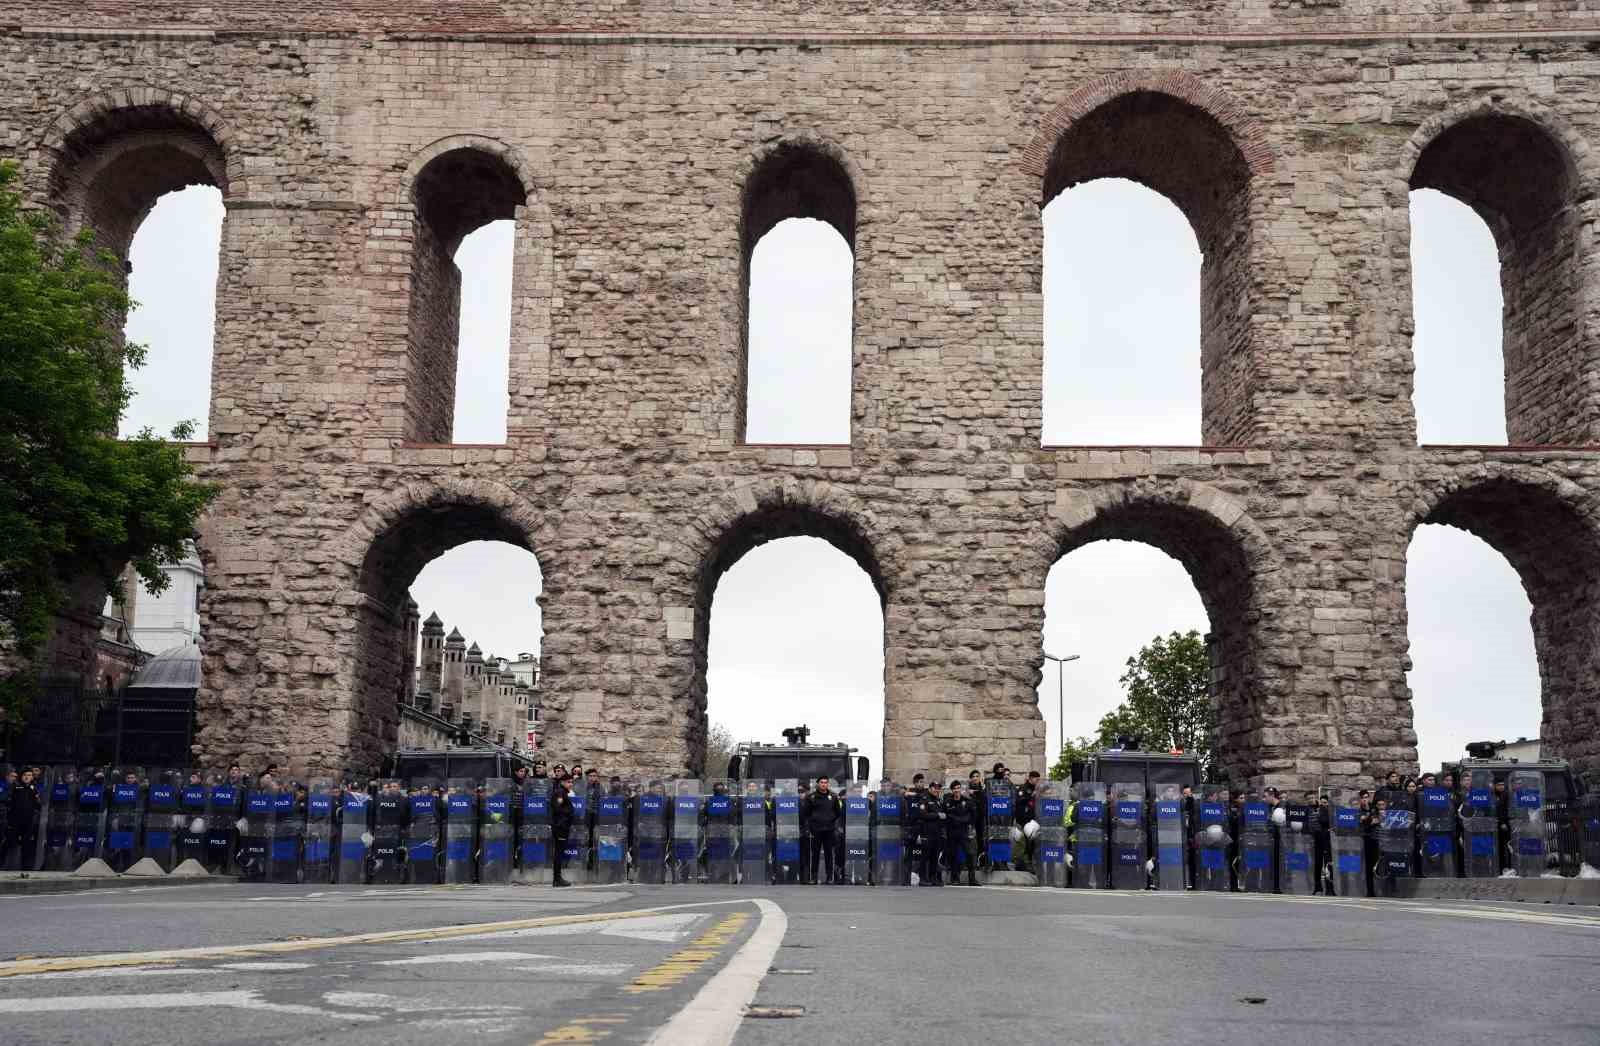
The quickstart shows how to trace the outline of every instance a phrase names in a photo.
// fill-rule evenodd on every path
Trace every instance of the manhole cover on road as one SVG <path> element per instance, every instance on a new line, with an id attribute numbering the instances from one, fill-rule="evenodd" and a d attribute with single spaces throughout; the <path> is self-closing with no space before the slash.
<path id="1" fill-rule="evenodd" d="M 1250 996 L 1248 997 L 1241 997 L 1238 1001 L 1245 1004 L 1254 1005 L 1262 1005 L 1267 1001 L 1267 997 L 1260 997 Z"/>
<path id="2" fill-rule="evenodd" d="M 744 1015 L 748 1018 L 761 1019 L 775 1019 L 798 1018 L 804 1015 L 804 1007 L 794 1006 L 796 1007 L 749 1007 Z"/>

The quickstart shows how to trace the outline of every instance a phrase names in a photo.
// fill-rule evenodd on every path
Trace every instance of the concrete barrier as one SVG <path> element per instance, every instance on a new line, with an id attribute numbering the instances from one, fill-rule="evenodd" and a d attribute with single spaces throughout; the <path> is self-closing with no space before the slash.
<path id="1" fill-rule="evenodd" d="M 1422 879 L 1403 880 L 1398 895 L 1410 899 L 1486 901 L 1600 906 L 1600 880 L 1568 878 L 1519 879 L 1515 878 L 1483 879 Z"/>

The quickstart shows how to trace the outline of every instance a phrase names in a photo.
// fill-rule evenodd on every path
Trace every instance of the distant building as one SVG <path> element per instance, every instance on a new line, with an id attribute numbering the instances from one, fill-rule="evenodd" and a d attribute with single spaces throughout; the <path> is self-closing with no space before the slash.
<path id="1" fill-rule="evenodd" d="M 159 654 L 176 647 L 200 642 L 200 597 L 204 587 L 203 567 L 192 545 L 183 560 L 161 568 L 169 583 L 161 594 L 152 594 L 131 566 L 122 576 L 121 591 L 108 596 L 103 614 L 102 638 L 130 646 L 145 654 Z"/>
<path id="2" fill-rule="evenodd" d="M 410 706 L 512 750 L 527 751 L 537 748 L 539 657 L 523 652 L 514 662 L 483 651 L 454 628 L 446 635 L 443 620 L 434 612 L 420 623 L 420 635 L 412 648 L 420 652 L 420 662 L 414 670 Z M 407 620 L 415 622 L 417 615 L 411 614 Z"/>

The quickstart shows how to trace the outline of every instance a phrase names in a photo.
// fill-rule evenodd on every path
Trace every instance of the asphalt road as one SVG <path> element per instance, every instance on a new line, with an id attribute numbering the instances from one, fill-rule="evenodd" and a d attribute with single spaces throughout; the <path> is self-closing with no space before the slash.
<path id="1" fill-rule="evenodd" d="M 0 897 L 0 1040 L 10 1045 L 74 1042 L 247 1044 L 252 1043 L 608 1043 L 706 1044 L 1062 1042 L 1391 1043 L 1600 1042 L 1600 914 L 1590 909 L 1470 904 L 1006 889 L 720 888 L 331 888 L 218 885 L 102 891 L 82 895 Z"/>

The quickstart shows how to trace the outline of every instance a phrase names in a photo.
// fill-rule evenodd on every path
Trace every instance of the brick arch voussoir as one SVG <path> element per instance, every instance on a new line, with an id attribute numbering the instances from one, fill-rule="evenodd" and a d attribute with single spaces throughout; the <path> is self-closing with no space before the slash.
<path id="1" fill-rule="evenodd" d="M 516 146 L 500 138 L 472 133 L 462 133 L 442 137 L 418 149 L 407 164 L 397 187 L 396 202 L 408 206 L 414 205 L 414 190 L 418 178 L 429 163 L 441 156 L 459 150 L 473 150 L 492 156 L 506 164 L 521 187 L 527 207 L 542 206 L 542 196 L 539 183 L 527 158 Z"/>
<path id="2" fill-rule="evenodd" d="M 236 134 L 231 124 L 219 110 L 195 96 L 152 85 L 136 85 L 92 93 L 57 114 L 44 128 L 37 141 L 37 149 L 56 160 L 64 156 L 67 142 L 71 135 L 100 119 L 122 110 L 137 108 L 163 108 L 198 125 L 214 141 L 223 157 L 225 178 L 224 196 L 244 195 L 245 176 Z"/>
<path id="3" fill-rule="evenodd" d="M 839 523 L 860 536 L 883 589 L 885 601 L 891 603 L 908 582 L 904 542 L 864 501 L 842 488 L 825 481 L 781 477 L 741 485 L 715 498 L 683 529 L 672 550 L 671 559 L 690 568 L 684 580 L 687 595 L 698 599 L 698 588 L 726 540 L 749 521 L 773 510 L 797 510 Z"/>
<path id="4" fill-rule="evenodd" d="M 1546 469 L 1511 463 L 1489 461 L 1454 469 L 1437 480 L 1420 485 L 1406 514 L 1404 534 L 1408 542 L 1419 526 L 1428 523 L 1436 511 L 1451 497 L 1489 484 L 1503 484 L 1547 498 L 1549 502 L 1570 510 L 1589 535 L 1596 549 L 1600 551 L 1600 496 L 1565 477 Z"/>
<path id="5" fill-rule="evenodd" d="M 1173 71 L 1155 74 L 1128 72 L 1109 74 L 1079 87 L 1046 115 L 1020 158 L 1022 168 L 1030 175 L 1044 180 L 1057 141 L 1078 121 L 1107 103 L 1123 95 L 1141 92 L 1163 94 L 1193 106 L 1211 116 L 1228 132 L 1253 178 L 1269 174 L 1275 167 L 1275 158 L 1266 128 L 1253 118 L 1239 101 L 1220 88 L 1188 72 Z"/>
<path id="6" fill-rule="evenodd" d="M 1028 548 L 1037 568 L 1042 590 L 1044 576 L 1063 555 L 1087 543 L 1084 539 L 1109 514 L 1135 505 L 1152 512 L 1197 513 L 1215 524 L 1219 533 L 1226 533 L 1238 544 L 1253 577 L 1277 559 L 1272 539 L 1252 516 L 1243 500 L 1208 483 L 1184 479 L 1166 481 L 1141 481 L 1100 487 L 1071 489 L 1053 505 L 1047 525 L 1037 528 Z"/>
<path id="7" fill-rule="evenodd" d="M 1541 129 L 1562 149 L 1574 176 L 1574 199 L 1579 200 L 1594 199 L 1600 186 L 1600 165 L 1587 140 L 1562 117 L 1533 98 L 1522 93 L 1498 91 L 1454 105 L 1424 120 L 1402 146 L 1394 177 L 1390 182 L 1391 202 L 1396 206 L 1404 205 L 1409 197 L 1411 178 L 1421 157 L 1430 145 L 1451 128 L 1472 119 L 1485 116 L 1507 116 L 1523 119 Z"/>
<path id="8" fill-rule="evenodd" d="M 345 568 L 351 591 L 359 588 L 360 574 L 370 549 L 392 529 L 414 513 L 459 507 L 485 508 L 491 510 L 523 537 L 526 547 L 536 555 L 548 520 L 531 502 L 496 481 L 478 478 L 443 477 L 439 479 L 406 483 L 394 488 L 369 503 L 359 516 L 346 530 L 336 548 L 336 560 Z"/>
<path id="9" fill-rule="evenodd" d="M 845 173 L 856 200 L 859 225 L 861 212 L 865 209 L 867 197 L 865 190 L 868 180 L 865 172 L 853 155 L 842 143 L 820 131 L 802 128 L 763 142 L 756 148 L 747 152 L 737 170 L 737 183 L 741 191 L 749 184 L 751 178 L 774 156 L 787 149 L 807 149 L 821 154 L 838 163 Z"/>

